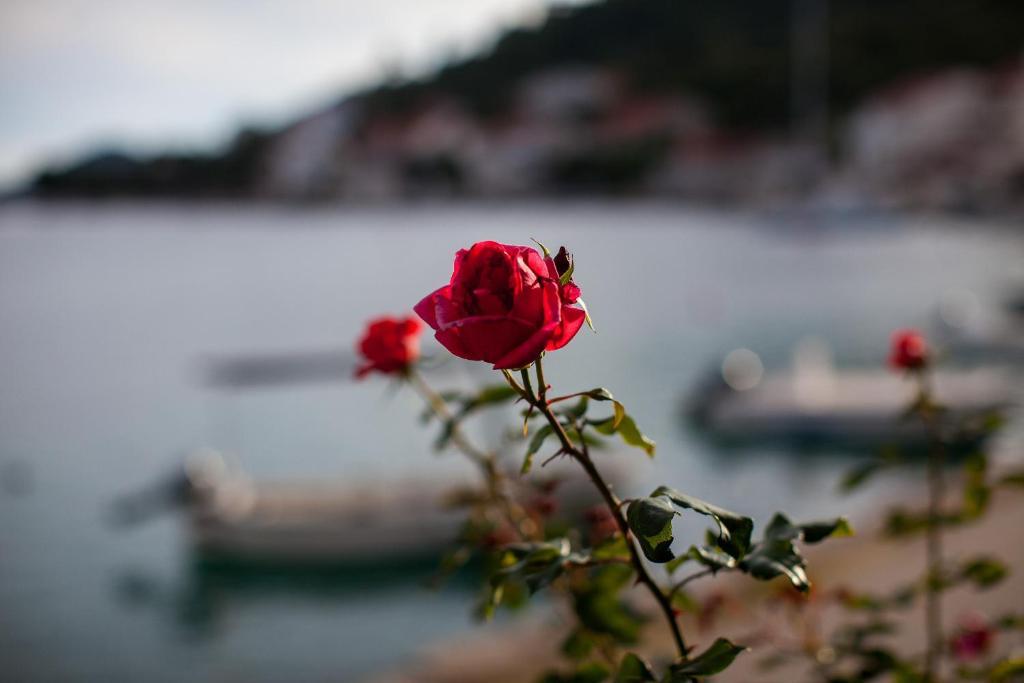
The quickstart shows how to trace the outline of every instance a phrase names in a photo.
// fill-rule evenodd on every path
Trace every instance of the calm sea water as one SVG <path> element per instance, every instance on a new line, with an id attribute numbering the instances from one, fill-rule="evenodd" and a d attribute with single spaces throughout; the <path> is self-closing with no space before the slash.
<path id="1" fill-rule="evenodd" d="M 216 355 L 350 347 L 364 320 L 381 312 L 402 313 L 447 277 L 455 249 L 480 239 L 569 245 L 577 258 L 577 279 L 599 327 L 548 360 L 548 378 L 558 388 L 611 387 L 660 445 L 654 463 L 627 451 L 601 457 L 630 464 L 637 492 L 662 481 L 761 518 L 779 507 L 799 516 L 861 511 L 874 500 L 871 493 L 852 499 L 834 498 L 836 476 L 849 462 L 826 454 L 800 457 L 774 448 L 724 453 L 688 430 L 679 416 L 687 390 L 726 351 L 743 345 L 760 353 L 769 367 L 786 365 L 792 344 L 811 334 L 831 342 L 840 365 L 880 364 L 890 331 L 895 325 L 927 325 L 939 300 L 951 292 L 970 291 L 983 303 L 996 301 L 1024 261 L 1021 231 L 951 220 L 899 219 L 788 221 L 654 204 L 487 205 L 311 210 L 274 207 L 113 206 L 11 206 L 0 208 L 0 533 L 0 664 L 6 680 L 288 681 L 349 680 L 408 658 L 424 645 L 468 630 L 471 595 L 456 585 L 440 593 L 425 592 L 412 578 L 397 583 L 356 577 L 344 584 L 213 575 L 196 568 L 173 515 L 127 532 L 111 528 L 104 520 L 110 501 L 173 470 L 186 450 L 205 444 L 229 450 L 257 477 L 341 477 L 359 483 L 455 476 L 465 470 L 457 457 L 427 454 L 414 396 L 389 392 L 384 381 L 340 382 L 243 392 L 215 391 L 201 381 L 202 361 Z M 459 380 L 450 370 L 438 383 Z"/>

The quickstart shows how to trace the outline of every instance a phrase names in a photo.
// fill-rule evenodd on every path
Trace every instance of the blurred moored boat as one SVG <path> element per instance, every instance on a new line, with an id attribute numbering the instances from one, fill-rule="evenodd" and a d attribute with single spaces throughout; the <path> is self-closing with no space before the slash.
<path id="1" fill-rule="evenodd" d="M 389 560 L 418 560 L 439 555 L 454 544 L 466 516 L 464 508 L 450 504 L 462 488 L 449 482 L 427 483 L 413 481 L 374 485 L 324 481 L 256 481 L 211 450 L 191 455 L 180 475 L 151 489 L 118 500 L 115 510 L 119 522 L 139 522 L 164 509 L 184 507 L 189 539 L 201 558 L 280 567 L 375 564 Z M 574 515 L 599 502 L 598 496 L 580 475 L 572 476 L 574 469 L 566 468 L 551 474 L 560 480 L 557 496 L 563 514 Z"/>
<path id="2" fill-rule="evenodd" d="M 776 442 L 869 447 L 922 444 L 928 436 L 919 420 L 905 419 L 905 414 L 915 395 L 915 383 L 889 370 L 836 370 L 820 354 L 798 359 L 794 370 L 763 375 L 759 360 L 747 350 L 751 357 L 740 360 L 749 367 L 730 368 L 728 358 L 723 372 L 700 386 L 689 401 L 688 412 L 695 423 L 709 435 L 727 442 Z M 946 410 L 941 418 L 948 425 L 978 422 L 977 438 L 985 437 L 985 421 L 1012 403 L 1012 384 L 1006 373 L 989 367 L 970 370 L 939 370 L 933 377 L 934 392 Z"/>

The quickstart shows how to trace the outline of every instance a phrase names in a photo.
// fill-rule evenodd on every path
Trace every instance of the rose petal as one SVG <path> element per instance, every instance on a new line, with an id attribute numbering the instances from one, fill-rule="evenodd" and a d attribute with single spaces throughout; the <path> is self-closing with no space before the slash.
<path id="1" fill-rule="evenodd" d="M 450 299 L 450 286 L 446 285 L 429 294 L 413 307 L 414 312 L 432 328 L 436 330 L 439 328 L 436 312 L 436 299 Z"/>
<path id="2" fill-rule="evenodd" d="M 453 272 L 450 280 L 450 284 L 455 284 L 457 280 L 461 278 L 461 272 L 466 263 L 471 250 L 461 249 L 455 255 L 453 267 Z"/>
<path id="3" fill-rule="evenodd" d="M 435 333 L 435 339 L 450 352 L 454 355 L 463 359 L 475 361 L 482 360 L 479 356 L 476 356 L 469 351 L 462 342 L 458 333 L 456 330 L 440 330 Z"/>
<path id="4" fill-rule="evenodd" d="M 548 279 L 539 279 L 534 287 L 524 289 L 514 303 L 512 314 L 523 320 L 529 321 L 536 328 L 550 323 L 560 321 L 562 303 L 559 296 L 559 290 L 556 283 Z"/>
<path id="5" fill-rule="evenodd" d="M 479 316 L 458 321 L 458 336 L 466 350 L 477 359 L 494 362 L 526 341 L 534 330 L 535 326 L 516 319 L 503 316 Z"/>
<path id="6" fill-rule="evenodd" d="M 545 261 L 535 249 L 528 247 L 519 247 L 518 256 L 522 263 L 531 271 L 534 276 L 543 277 L 548 275 L 548 267 Z"/>
<path id="7" fill-rule="evenodd" d="M 540 355 L 558 327 L 558 323 L 551 323 L 538 329 L 526 340 L 494 363 L 494 369 L 514 369 L 524 367 L 535 361 Z"/>
<path id="8" fill-rule="evenodd" d="M 551 351 L 556 350 L 566 345 L 579 332 L 585 321 L 586 315 L 583 310 L 569 306 L 562 307 L 562 322 L 558 327 L 555 334 L 548 343 L 546 349 Z"/>

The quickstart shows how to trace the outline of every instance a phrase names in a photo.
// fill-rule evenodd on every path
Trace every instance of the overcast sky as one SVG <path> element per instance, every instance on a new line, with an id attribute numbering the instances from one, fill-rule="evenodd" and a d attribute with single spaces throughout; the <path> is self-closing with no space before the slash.
<path id="1" fill-rule="evenodd" d="M 242 122 L 273 123 L 329 100 L 348 89 L 370 82 L 387 70 L 423 71 L 451 54 L 461 54 L 485 44 L 504 26 L 539 20 L 547 0 L 0 0 L 0 187 L 17 182 L 45 161 L 66 160 L 103 145 L 119 143 L 138 149 L 205 146 L 219 143 Z"/>

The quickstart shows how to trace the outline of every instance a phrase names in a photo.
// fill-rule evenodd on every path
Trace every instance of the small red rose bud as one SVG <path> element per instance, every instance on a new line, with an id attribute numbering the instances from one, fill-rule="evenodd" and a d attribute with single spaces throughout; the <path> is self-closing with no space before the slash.
<path id="1" fill-rule="evenodd" d="M 906 329 L 896 331 L 892 337 L 891 349 L 888 362 L 891 367 L 898 370 L 915 370 L 925 367 L 929 360 L 929 350 L 924 336 L 916 330 Z"/>
<path id="2" fill-rule="evenodd" d="M 499 548 L 514 542 L 516 539 L 516 534 L 507 524 L 494 529 L 483 536 L 481 540 L 481 544 L 484 548 L 491 549 Z"/>
<path id="3" fill-rule="evenodd" d="M 360 379 L 373 372 L 384 374 L 403 374 L 419 357 L 419 337 L 422 326 L 420 322 L 413 317 L 401 318 L 382 317 L 370 321 L 356 348 L 365 361 L 356 369 L 356 377 Z"/>
<path id="4" fill-rule="evenodd" d="M 956 633 L 951 637 L 949 646 L 955 657 L 961 661 L 975 660 L 987 654 L 992 647 L 995 636 L 995 632 L 989 625 L 983 616 L 979 614 L 970 614 L 963 617 Z"/>
<path id="5" fill-rule="evenodd" d="M 557 511 L 558 503 L 554 497 L 550 496 L 539 496 L 530 503 L 529 507 L 530 511 L 541 517 L 547 518 L 551 516 Z"/>

